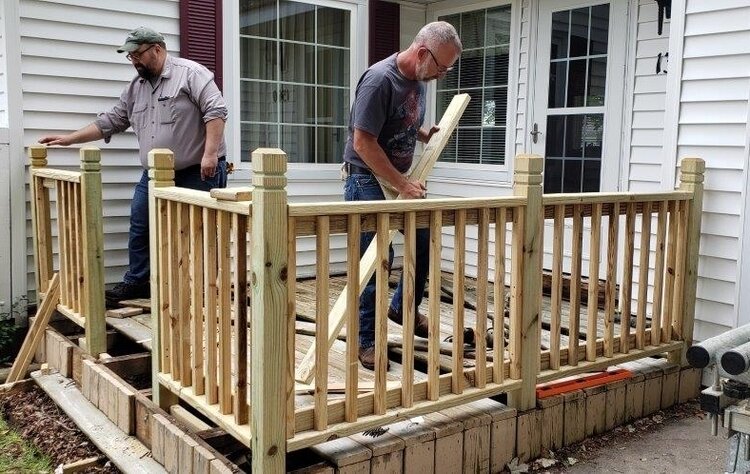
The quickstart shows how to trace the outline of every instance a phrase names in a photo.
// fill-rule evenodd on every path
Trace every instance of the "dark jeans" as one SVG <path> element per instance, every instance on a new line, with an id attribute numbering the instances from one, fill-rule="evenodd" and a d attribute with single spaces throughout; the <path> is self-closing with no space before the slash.
<path id="1" fill-rule="evenodd" d="M 142 284 L 149 281 L 150 275 L 149 226 L 148 187 L 148 174 L 145 169 L 141 178 L 136 186 L 131 206 L 129 240 L 128 244 L 129 260 L 129 268 L 123 279 L 126 284 Z M 227 174 L 226 161 L 221 160 L 218 164 L 215 176 L 204 181 L 200 177 L 200 166 L 192 166 L 182 170 L 175 171 L 175 186 L 205 191 L 215 188 L 226 188 Z"/>
<path id="2" fill-rule="evenodd" d="M 375 323 L 375 305 L 376 289 L 375 276 L 374 274 L 365 287 L 360 298 L 360 326 L 359 341 L 360 347 L 365 348 L 374 346 Z M 414 307 L 416 311 L 422 300 L 429 269 L 429 250 L 430 238 L 428 229 L 418 229 L 416 233 L 415 278 L 415 296 Z M 344 197 L 346 201 L 384 200 L 385 198 L 378 182 L 374 176 L 367 174 L 352 174 L 346 179 Z M 402 310 L 403 276 L 402 276 L 391 302 L 391 308 L 400 314 Z M 375 235 L 375 232 L 362 232 L 360 242 L 360 253 L 364 254 Z M 393 250 L 392 245 L 389 249 L 389 266 L 393 260 Z"/>

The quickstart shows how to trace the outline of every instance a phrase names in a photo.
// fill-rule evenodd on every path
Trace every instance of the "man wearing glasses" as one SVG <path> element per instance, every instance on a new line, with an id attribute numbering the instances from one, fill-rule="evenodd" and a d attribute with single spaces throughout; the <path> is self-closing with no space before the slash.
<path id="1" fill-rule="evenodd" d="M 168 148 L 175 153 L 175 185 L 183 187 L 202 190 L 226 186 L 226 146 L 224 140 L 224 126 L 228 114 L 226 104 L 209 70 L 196 62 L 170 56 L 167 52 L 164 37 L 150 28 L 139 27 L 129 33 L 125 42 L 117 51 L 126 55 L 137 73 L 122 93 L 118 103 L 110 110 L 100 114 L 94 122 L 72 133 L 42 137 L 39 142 L 43 144 L 65 146 L 102 139 L 108 144 L 112 135 L 132 128 L 138 140 L 140 160 L 144 170 L 135 191 L 131 206 L 129 244 L 129 267 L 122 282 L 106 292 L 107 307 L 116 306 L 118 301 L 150 296 L 150 278 L 148 222 L 148 152 L 155 148 Z"/>
<path id="2" fill-rule="evenodd" d="M 461 54 L 462 45 L 454 26 L 445 22 L 434 22 L 426 25 L 419 31 L 409 48 L 372 65 L 359 80 L 350 114 L 349 133 L 343 157 L 346 176 L 344 195 L 346 201 L 375 200 L 385 199 L 379 183 L 392 187 L 405 199 L 422 198 L 426 197 L 426 188 L 417 181 L 410 181 L 404 175 L 411 166 L 417 139 L 425 144 L 438 129 L 435 125 L 428 130 L 421 128 L 425 113 L 425 82 L 443 77 L 450 71 Z M 375 282 L 373 277 L 367 284 L 360 299 L 359 359 L 363 366 L 372 370 L 375 364 L 374 336 L 375 326 Z M 429 269 L 429 230 L 419 229 L 416 236 L 415 279 L 415 300 L 409 303 L 415 305 L 415 335 L 427 338 L 429 319 L 416 311 L 421 302 Z M 403 277 L 396 290 L 388 312 L 388 317 L 398 324 L 402 323 Z M 373 232 L 364 232 L 361 237 L 361 253 L 365 252 L 374 236 Z M 391 263 L 393 258 L 393 250 L 389 249 Z"/>

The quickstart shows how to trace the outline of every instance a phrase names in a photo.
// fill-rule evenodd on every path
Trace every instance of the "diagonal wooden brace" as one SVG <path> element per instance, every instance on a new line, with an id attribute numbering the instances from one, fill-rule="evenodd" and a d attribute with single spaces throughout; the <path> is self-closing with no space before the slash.
<path id="1" fill-rule="evenodd" d="M 410 180 L 417 180 L 424 184 L 435 163 L 449 140 L 469 102 L 470 98 L 469 94 L 457 94 L 452 100 L 438 125 L 440 130 L 434 134 L 408 176 Z M 330 349 L 344 325 L 347 305 L 347 287 L 345 287 L 336 301 L 329 315 L 328 349 Z M 375 238 L 373 240 L 360 260 L 359 284 L 360 294 L 375 271 L 377 250 Z M 295 380 L 308 384 L 314 379 L 316 343 L 313 341 L 296 372 Z M 400 199 L 392 188 L 381 186 L 387 199 Z M 398 231 L 393 230 L 389 232 L 389 242 L 391 242 Z"/>

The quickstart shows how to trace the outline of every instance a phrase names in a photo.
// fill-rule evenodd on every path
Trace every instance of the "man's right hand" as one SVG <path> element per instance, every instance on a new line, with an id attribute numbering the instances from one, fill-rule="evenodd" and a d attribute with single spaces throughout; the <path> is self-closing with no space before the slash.
<path id="1" fill-rule="evenodd" d="M 50 135 L 42 137 L 37 141 L 41 144 L 52 145 L 68 146 L 74 143 L 73 141 L 72 134 L 65 135 Z"/>
<path id="2" fill-rule="evenodd" d="M 426 188 L 423 184 L 418 181 L 413 181 L 409 180 L 398 190 L 399 194 L 402 199 L 421 199 L 426 197 Z"/>

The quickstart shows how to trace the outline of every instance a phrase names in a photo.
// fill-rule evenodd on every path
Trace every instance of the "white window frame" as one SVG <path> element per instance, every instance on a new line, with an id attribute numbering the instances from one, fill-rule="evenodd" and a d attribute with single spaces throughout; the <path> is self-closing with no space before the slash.
<path id="1" fill-rule="evenodd" d="M 511 5 L 511 23 L 510 34 L 509 63 L 505 152 L 505 161 L 503 165 L 493 164 L 450 163 L 438 161 L 431 175 L 431 179 L 443 180 L 469 180 L 476 183 L 501 184 L 512 184 L 513 161 L 516 149 L 516 128 L 518 85 L 518 60 L 520 52 L 520 39 L 521 7 L 520 2 L 513 0 L 493 0 L 478 2 L 473 2 L 469 0 L 445 0 L 428 5 L 426 13 L 426 18 L 428 22 L 436 21 L 440 17 L 461 13 L 507 5 Z M 437 87 L 435 81 L 431 81 L 428 86 L 428 106 L 424 125 L 435 123 L 441 118 L 436 116 L 436 103 Z"/>
<path id="2" fill-rule="evenodd" d="M 235 11 L 238 7 L 238 0 L 223 0 L 224 21 L 223 36 L 224 51 L 223 58 L 224 82 L 224 96 L 229 108 L 229 115 L 225 131 L 228 160 L 234 163 L 235 170 L 240 174 L 236 177 L 241 179 L 251 170 L 250 161 L 242 161 L 241 152 L 240 85 L 240 37 L 239 16 Z M 353 91 L 360 76 L 367 68 L 368 28 L 367 0 L 293 0 L 303 3 L 319 6 L 348 10 L 350 14 L 351 43 L 350 48 L 350 81 L 351 87 L 350 108 L 354 98 Z M 341 164 L 288 163 L 288 171 L 317 169 L 338 173 Z"/>

